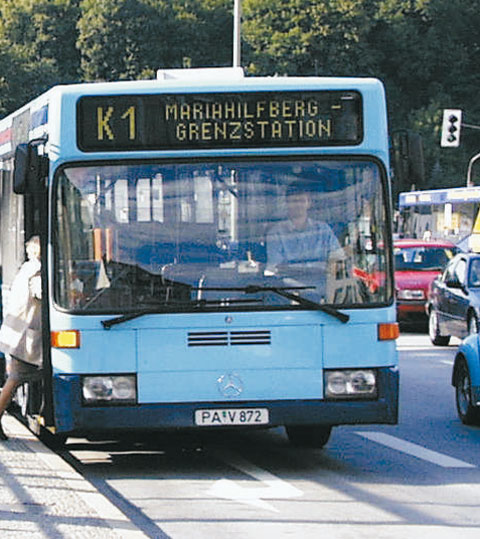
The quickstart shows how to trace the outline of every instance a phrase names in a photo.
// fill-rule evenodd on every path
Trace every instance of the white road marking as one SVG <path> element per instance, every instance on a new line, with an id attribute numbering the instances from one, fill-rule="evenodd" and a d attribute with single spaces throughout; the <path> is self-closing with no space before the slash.
<path id="1" fill-rule="evenodd" d="M 367 432 L 357 431 L 356 434 L 375 442 L 391 448 L 398 451 L 403 452 L 421 459 L 446 468 L 475 468 L 476 466 L 446 455 L 427 449 L 424 447 L 381 432 Z"/>
<path id="2" fill-rule="evenodd" d="M 440 363 L 447 364 L 445 365 L 453 366 L 454 362 L 453 360 L 440 360 Z"/>
<path id="3" fill-rule="evenodd" d="M 214 452 L 215 456 L 230 466 L 235 468 L 259 481 L 262 485 L 258 485 L 246 487 L 228 479 L 222 479 L 215 482 L 207 492 L 211 496 L 228 499 L 266 509 L 274 512 L 280 511 L 264 499 L 283 499 L 303 496 L 303 492 L 287 482 L 243 459 L 239 456 L 235 454 L 223 451 L 221 452 Z"/>

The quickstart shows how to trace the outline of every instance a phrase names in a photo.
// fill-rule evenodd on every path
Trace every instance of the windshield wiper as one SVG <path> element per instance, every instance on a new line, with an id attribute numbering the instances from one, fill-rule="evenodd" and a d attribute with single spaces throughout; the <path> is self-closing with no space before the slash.
<path id="1" fill-rule="evenodd" d="M 315 288 L 311 286 L 270 287 L 266 286 L 250 285 L 243 287 L 211 287 L 201 288 L 198 290 L 207 291 L 236 291 L 243 292 L 247 294 L 254 294 L 260 292 L 272 292 L 287 299 L 294 301 L 301 305 L 310 309 L 318 310 L 330 315 L 345 323 L 349 321 L 350 316 L 330 306 L 318 303 L 302 296 L 289 292 L 289 290 L 305 290 Z"/>
<path id="2" fill-rule="evenodd" d="M 258 303 L 262 300 L 252 299 L 229 299 L 208 300 L 202 299 L 185 302 L 175 301 L 170 301 L 167 303 L 159 303 L 157 307 L 141 309 L 133 312 L 124 314 L 114 318 L 104 320 L 100 321 L 104 329 L 109 329 L 113 326 L 149 314 L 155 314 L 174 313 L 179 312 L 179 308 L 183 309 L 186 313 L 192 306 L 197 309 L 201 309 L 211 305 L 226 305 L 244 303 Z"/>
<path id="3" fill-rule="evenodd" d="M 338 319 L 343 323 L 349 322 L 350 316 L 345 314 L 330 306 L 318 303 L 302 296 L 289 292 L 289 290 L 304 290 L 314 288 L 310 286 L 284 287 L 272 287 L 252 285 L 242 287 L 213 287 L 201 288 L 202 291 L 236 291 L 243 292 L 247 294 L 253 294 L 261 292 L 271 292 L 297 303 L 307 308 L 321 311 Z M 208 300 L 202 299 L 193 300 L 189 302 L 174 302 L 162 303 L 154 308 L 141 309 L 131 313 L 127 313 L 114 318 L 100 321 L 104 329 L 109 329 L 113 326 L 149 314 L 160 314 L 172 312 L 178 312 L 179 307 L 185 308 L 189 308 L 193 307 L 201 309 L 209 305 L 224 305 L 244 303 L 260 302 L 262 300 L 250 299 L 229 299 Z"/>

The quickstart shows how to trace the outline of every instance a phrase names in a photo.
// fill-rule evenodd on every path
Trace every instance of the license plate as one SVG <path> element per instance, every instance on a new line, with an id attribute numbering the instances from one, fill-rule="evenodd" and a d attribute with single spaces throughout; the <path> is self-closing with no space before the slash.
<path id="1" fill-rule="evenodd" d="M 265 425 L 269 423 L 269 412 L 267 408 L 246 408 L 240 409 L 236 408 L 234 409 L 201 409 L 195 411 L 195 424 L 198 426 L 216 426 L 239 425 Z"/>

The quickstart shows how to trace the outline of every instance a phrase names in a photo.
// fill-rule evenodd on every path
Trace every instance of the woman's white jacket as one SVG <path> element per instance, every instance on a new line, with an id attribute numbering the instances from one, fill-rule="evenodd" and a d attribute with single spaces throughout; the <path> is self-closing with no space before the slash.
<path id="1" fill-rule="evenodd" d="M 8 296 L 7 303 L 3 309 L 3 321 L 0 331 L 0 350 L 19 359 L 38 366 L 42 366 L 41 321 L 41 290 L 40 261 L 36 259 L 27 261 L 22 265 L 13 282 Z"/>

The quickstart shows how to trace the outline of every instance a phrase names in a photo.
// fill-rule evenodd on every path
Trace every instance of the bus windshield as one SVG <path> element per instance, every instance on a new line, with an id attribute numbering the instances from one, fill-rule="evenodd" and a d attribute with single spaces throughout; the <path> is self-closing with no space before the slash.
<path id="1" fill-rule="evenodd" d="M 386 304 L 391 301 L 392 287 L 386 254 L 389 250 L 388 224 L 381 170 L 376 162 L 360 159 L 331 159 L 327 160 L 225 161 L 103 163 L 66 165 L 57 172 L 54 186 L 53 225 L 55 302 L 63 309 L 80 313 L 128 313 L 142 309 L 154 312 L 186 312 L 199 310 L 243 310 L 303 308 L 291 295 L 296 294 L 313 302 L 351 308 Z M 289 292 L 285 294 L 275 293 L 275 289 Z"/>

